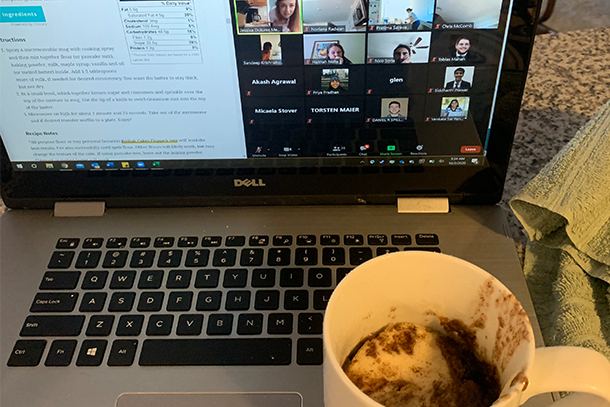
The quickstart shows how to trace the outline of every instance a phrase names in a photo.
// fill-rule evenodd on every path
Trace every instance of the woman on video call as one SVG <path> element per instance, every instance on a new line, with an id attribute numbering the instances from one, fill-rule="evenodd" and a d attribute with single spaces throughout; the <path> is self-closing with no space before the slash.
<path id="1" fill-rule="evenodd" d="M 275 7 L 272 8 L 269 13 L 269 17 L 272 27 L 281 28 L 283 32 L 301 32 L 301 21 L 298 0 L 276 0 Z"/>
<path id="2" fill-rule="evenodd" d="M 444 112 L 442 117 L 446 118 L 447 117 L 464 117 L 464 113 L 463 109 L 459 106 L 459 103 L 457 99 L 453 99 L 447 107 Z"/>
<path id="3" fill-rule="evenodd" d="M 327 54 L 326 59 L 331 60 L 339 60 L 340 64 L 347 65 L 353 64 L 345 55 L 345 52 L 343 47 L 338 43 L 333 43 L 327 50 Z"/>

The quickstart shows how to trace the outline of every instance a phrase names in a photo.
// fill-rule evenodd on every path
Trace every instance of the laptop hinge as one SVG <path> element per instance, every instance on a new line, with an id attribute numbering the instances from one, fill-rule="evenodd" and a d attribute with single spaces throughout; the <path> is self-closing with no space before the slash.
<path id="1" fill-rule="evenodd" d="M 96 217 L 103 216 L 105 211 L 105 202 L 56 202 L 54 208 L 54 217 Z"/>
<path id="2" fill-rule="evenodd" d="M 412 214 L 423 213 L 449 213 L 449 198 L 398 198 L 397 203 L 398 213 Z"/>

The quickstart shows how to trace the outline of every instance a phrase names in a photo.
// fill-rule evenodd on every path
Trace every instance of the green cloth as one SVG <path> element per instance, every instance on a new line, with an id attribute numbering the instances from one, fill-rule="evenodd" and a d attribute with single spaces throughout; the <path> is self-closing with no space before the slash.
<path id="1" fill-rule="evenodd" d="M 510 205 L 531 240 L 526 247 L 524 270 L 546 346 L 569 345 L 590 347 L 610 357 L 610 136 L 610 101 L 595 116 L 553 159 L 550 163 L 511 200 Z"/>

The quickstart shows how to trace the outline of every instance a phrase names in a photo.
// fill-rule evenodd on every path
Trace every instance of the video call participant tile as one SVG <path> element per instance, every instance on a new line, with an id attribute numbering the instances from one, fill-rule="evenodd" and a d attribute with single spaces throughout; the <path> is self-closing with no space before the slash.
<path id="1" fill-rule="evenodd" d="M 240 66 L 250 67 L 251 66 L 303 66 L 301 48 L 302 50 L 302 40 L 300 36 L 293 36 L 274 34 L 264 34 L 255 36 L 241 36 L 237 38 L 237 53 Z"/>
<path id="2" fill-rule="evenodd" d="M 428 66 L 421 64 L 411 64 L 409 65 L 397 65 L 377 66 L 373 68 L 368 67 L 366 77 L 366 94 L 371 95 L 390 94 L 394 95 L 399 94 L 405 95 L 416 94 L 423 94 L 427 93 Z"/>
<path id="3" fill-rule="evenodd" d="M 362 65 L 354 65 L 347 67 L 337 67 L 333 66 L 315 67 L 305 67 L 305 95 L 310 96 L 330 96 L 353 95 L 361 95 L 364 93 L 365 77 L 365 67 Z"/>
<path id="4" fill-rule="evenodd" d="M 425 110 L 425 122 L 438 122 L 459 121 L 463 121 L 469 118 L 470 114 L 470 105 L 471 97 L 463 95 L 440 95 L 438 96 L 430 96 L 426 99 Z"/>
<path id="5" fill-rule="evenodd" d="M 431 30 L 433 21 L 434 0 L 411 0 L 407 2 L 391 0 L 381 0 L 369 3 L 369 31 L 376 32 L 389 32 L 406 31 Z"/>
<path id="6" fill-rule="evenodd" d="M 308 0 L 301 0 L 303 4 L 303 33 L 353 32 L 362 32 L 366 31 L 368 16 L 368 12 L 365 0 L 338 0 L 330 1 Z"/>
<path id="7" fill-rule="evenodd" d="M 464 63 L 468 64 L 497 63 L 497 50 L 493 47 L 497 47 L 497 43 L 489 43 L 490 38 L 484 38 L 480 44 L 478 32 L 472 31 L 437 31 L 432 34 L 432 44 L 430 54 L 430 63 Z M 489 60 L 486 54 L 485 45 L 491 53 Z M 497 36 L 491 34 L 492 40 L 498 41 Z"/>
<path id="8" fill-rule="evenodd" d="M 447 93 L 454 94 L 474 94 L 489 93 L 493 94 L 497 78 L 497 66 L 490 66 L 484 65 L 470 66 L 466 64 L 462 65 L 453 65 L 449 66 L 440 64 L 429 65 L 428 85 L 427 94 Z"/>
<path id="9" fill-rule="evenodd" d="M 302 96 L 304 92 L 303 71 L 303 67 L 295 67 L 276 69 L 271 69 L 264 67 L 245 69 L 240 72 L 240 89 L 244 98 L 253 97 L 286 96 Z"/>
<path id="10" fill-rule="evenodd" d="M 422 121 L 425 103 L 425 96 L 377 96 L 379 97 L 368 96 L 366 99 L 366 122 L 371 124 L 382 123 L 387 123 L 399 125 L 406 125 Z"/>
<path id="11" fill-rule="evenodd" d="M 338 124 L 362 123 L 364 115 L 364 97 L 336 97 L 332 98 L 324 97 L 313 97 L 305 99 L 305 112 L 306 122 L 310 124 L 324 123 L 340 125 Z"/>
<path id="12" fill-rule="evenodd" d="M 290 97 L 277 97 L 275 98 L 243 98 L 243 105 L 245 121 L 246 126 L 255 125 L 261 125 L 296 124 L 303 123 L 304 119 L 304 114 L 303 97 L 298 97 L 294 98 Z"/>
<path id="13" fill-rule="evenodd" d="M 503 0 L 469 0 L 467 5 L 462 2 L 458 2 L 454 0 L 437 0 L 436 5 L 436 10 L 434 22 L 434 29 L 497 29 L 499 25 Z"/>
<path id="14" fill-rule="evenodd" d="M 365 60 L 365 52 L 366 34 L 319 34 L 315 35 L 303 35 L 303 56 L 305 65 L 320 65 L 347 66 L 355 64 L 364 64 Z"/>
<path id="15" fill-rule="evenodd" d="M 264 33 L 283 33 L 300 34 L 302 31 L 301 18 L 301 0 L 257 0 L 253 1 L 239 0 L 235 0 L 234 6 L 237 18 L 237 32 L 241 35 L 254 35 Z"/>
<path id="16" fill-rule="evenodd" d="M 368 37 L 367 64 L 406 64 L 429 63 L 429 58 L 431 36 L 431 32 L 414 32 L 412 33 L 371 33 Z"/>

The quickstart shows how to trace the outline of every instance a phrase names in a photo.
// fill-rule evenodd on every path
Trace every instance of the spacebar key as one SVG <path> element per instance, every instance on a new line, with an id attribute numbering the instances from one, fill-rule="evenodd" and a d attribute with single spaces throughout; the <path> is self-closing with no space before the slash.
<path id="1" fill-rule="evenodd" d="M 152 339 L 144 340 L 139 362 L 140 366 L 163 366 L 186 365 L 194 366 L 209 365 L 287 365 L 291 364 L 292 346 L 292 340 L 288 338 L 262 338 L 258 339 Z"/>

